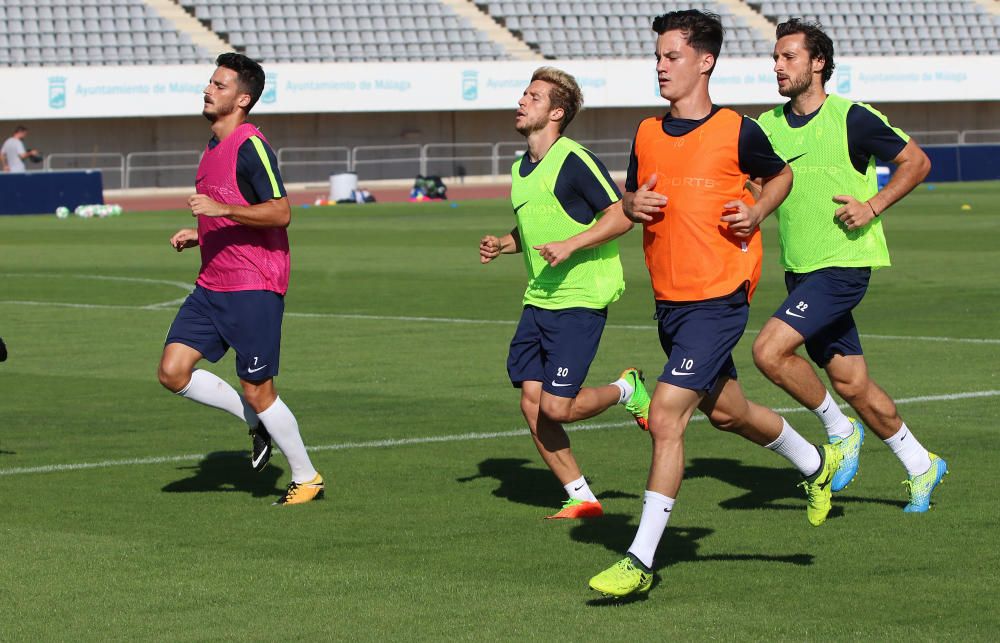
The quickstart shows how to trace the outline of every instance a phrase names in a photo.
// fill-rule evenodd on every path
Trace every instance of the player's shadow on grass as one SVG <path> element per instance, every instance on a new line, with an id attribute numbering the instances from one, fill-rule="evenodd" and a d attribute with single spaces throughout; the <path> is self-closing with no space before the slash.
<path id="1" fill-rule="evenodd" d="M 284 490 L 276 484 L 283 474 L 282 468 L 270 465 L 258 473 L 251 469 L 247 452 L 241 451 L 221 451 L 208 454 L 199 464 L 189 467 L 180 467 L 179 470 L 194 470 L 193 475 L 170 483 L 163 487 L 161 491 L 175 493 L 200 492 L 236 492 L 249 493 L 255 498 L 282 494 Z"/>
<path id="2" fill-rule="evenodd" d="M 496 479 L 501 484 L 492 492 L 494 496 L 523 504 L 551 509 L 559 507 L 566 498 L 566 494 L 550 471 L 546 469 L 526 466 L 533 462 L 522 458 L 489 458 L 478 463 L 479 474 L 459 478 L 455 481 L 463 483 L 486 478 Z M 610 490 L 596 494 L 599 499 L 618 498 L 639 498 L 634 494 Z"/>
<path id="3" fill-rule="evenodd" d="M 814 556 L 806 553 L 790 554 L 745 554 L 737 553 L 699 554 L 700 541 L 713 533 L 712 529 L 693 527 L 668 527 L 660 543 L 659 550 L 665 553 L 663 562 L 658 564 L 654 572 L 658 572 L 677 563 L 712 561 L 730 562 L 753 561 L 807 566 L 813 564 Z M 631 524 L 631 517 L 623 514 L 605 514 L 602 518 L 583 522 L 570 530 L 570 537 L 577 542 L 601 545 L 621 556 L 631 544 L 635 531 L 635 526 Z M 599 598 L 589 600 L 587 604 L 593 606 L 618 605 L 645 599 L 647 595 L 643 594 L 623 600 L 619 599 Z M 653 588 L 659 583 L 659 573 L 654 573 Z"/>
<path id="4" fill-rule="evenodd" d="M 726 458 L 694 458 L 685 470 L 685 481 L 700 478 L 713 478 L 738 488 L 744 489 L 747 493 L 719 502 L 721 508 L 734 510 L 757 509 L 805 511 L 804 492 L 796 486 L 803 480 L 793 468 L 775 468 L 747 465 L 738 460 Z M 903 507 L 905 502 L 880 498 L 869 498 L 836 494 L 833 499 L 833 505 L 828 518 L 837 518 L 843 516 L 845 510 L 837 504 L 847 502 L 878 504 Z M 781 502 L 784 500 L 795 500 L 791 503 Z"/>

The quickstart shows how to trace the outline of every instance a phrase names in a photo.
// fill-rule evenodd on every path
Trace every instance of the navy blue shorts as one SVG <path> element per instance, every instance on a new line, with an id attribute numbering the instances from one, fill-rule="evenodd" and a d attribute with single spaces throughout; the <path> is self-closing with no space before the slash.
<path id="1" fill-rule="evenodd" d="M 591 363 L 596 355 L 607 317 L 606 309 L 571 308 L 559 310 L 546 310 L 529 305 L 525 307 L 511 343 L 507 363 L 508 374 L 514 386 L 520 388 L 524 381 L 540 381 L 544 391 L 559 397 L 575 398 L 586 379 Z"/>
<path id="2" fill-rule="evenodd" d="M 167 334 L 165 344 L 180 343 L 195 349 L 211 362 L 217 362 L 231 346 L 236 352 L 236 371 L 239 378 L 248 381 L 261 381 L 278 375 L 281 329 L 284 306 L 284 297 L 274 292 L 261 290 L 228 292 L 216 292 L 197 286 L 180 308 Z"/>
<path id="3" fill-rule="evenodd" d="M 748 319 L 749 307 L 744 294 L 725 301 L 714 301 L 680 305 L 658 302 L 656 312 L 660 342 L 668 360 L 658 380 L 683 388 L 698 391 L 711 391 L 722 377 L 737 378 L 737 372 L 731 353 L 743 335 Z"/>
<path id="4" fill-rule="evenodd" d="M 860 303 L 867 290 L 871 273 L 869 268 L 834 268 L 821 269 L 810 273 L 785 273 L 785 284 L 789 295 L 773 316 L 785 322 L 805 338 L 805 347 L 810 358 L 821 367 L 826 366 L 834 355 L 859 355 L 863 353 L 857 328 L 851 311 Z"/>

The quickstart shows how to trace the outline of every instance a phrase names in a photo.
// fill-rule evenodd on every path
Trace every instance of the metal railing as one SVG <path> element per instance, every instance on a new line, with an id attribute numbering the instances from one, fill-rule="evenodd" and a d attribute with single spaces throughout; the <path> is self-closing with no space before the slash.
<path id="1" fill-rule="evenodd" d="M 139 187 L 177 187 L 194 184 L 195 176 L 202 152 L 198 151 L 171 151 L 169 152 L 137 152 L 129 153 L 126 157 L 126 163 L 124 189 Z M 151 161 L 157 161 L 165 158 L 176 159 L 176 162 L 163 164 L 159 163 L 147 163 Z M 134 180 L 137 174 L 142 180 Z"/>
<path id="2" fill-rule="evenodd" d="M 497 177 L 506 174 L 510 165 L 527 148 L 524 139 L 519 141 L 460 143 L 442 143 L 321 147 L 284 147 L 276 151 L 279 168 L 285 182 L 326 182 L 331 174 L 354 171 L 360 180 L 409 179 L 418 174 L 435 174 L 446 178 L 481 175 Z M 202 150 L 184 150 L 166 152 L 135 152 L 125 155 L 114 153 L 58 153 L 47 155 L 41 171 L 94 170 L 118 175 L 121 188 L 192 186 Z M 912 136 L 923 146 L 962 146 L 1000 144 L 1000 130 L 984 130 L 911 132 Z M 628 165 L 631 139 L 592 139 L 578 141 L 601 159 L 611 172 L 624 171 Z"/>
<path id="3" fill-rule="evenodd" d="M 423 146 L 419 144 L 410 144 L 406 145 L 397 145 L 357 146 L 352 149 L 352 171 L 357 174 L 360 180 L 373 180 L 384 179 L 411 178 L 418 174 L 423 174 L 426 164 L 423 154 Z M 405 156 L 388 156 L 383 153 L 394 151 Z"/>
<path id="4" fill-rule="evenodd" d="M 125 188 L 126 161 L 124 154 L 114 153 L 93 153 L 87 154 L 53 153 L 45 156 L 43 164 L 43 171 L 50 172 L 70 170 L 87 171 L 101 171 L 104 188 L 114 188 L 107 183 L 109 173 L 117 178 L 117 188 Z"/>
<path id="5" fill-rule="evenodd" d="M 279 169 L 285 182 L 309 182 L 326 181 L 331 173 L 348 172 L 352 170 L 352 152 L 350 148 L 341 146 L 333 147 L 285 147 L 279 149 L 276 155 Z"/>

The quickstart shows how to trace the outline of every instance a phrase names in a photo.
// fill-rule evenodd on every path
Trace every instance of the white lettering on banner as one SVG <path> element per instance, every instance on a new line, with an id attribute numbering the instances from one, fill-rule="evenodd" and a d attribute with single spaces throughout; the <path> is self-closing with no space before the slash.
<path id="1" fill-rule="evenodd" d="M 266 93 L 254 113 L 270 114 L 413 111 L 451 111 L 512 109 L 536 68 L 537 61 L 500 61 L 492 62 L 332 63 L 278 63 L 264 65 L 269 80 Z M 100 67 L 52 67 L 39 74 L 37 68 L 0 67 L 0 84 L 9 100 L 0 101 L 0 120 L 100 117 L 148 117 L 198 114 L 202 107 L 200 95 L 214 68 L 210 65 L 187 65 Z M 906 102 L 1000 100 L 1000 83 L 995 82 L 995 70 L 1000 67 L 1000 55 L 982 56 L 840 57 L 831 89 L 852 100 Z M 655 68 L 651 58 L 545 61 L 576 76 L 588 107 L 648 107 L 661 110 L 666 102 L 648 88 L 655 82 Z M 777 92 L 770 57 L 720 59 L 712 80 L 712 97 L 717 104 L 774 106 L 785 101 Z M 405 100 L 392 100 L 404 94 Z"/>

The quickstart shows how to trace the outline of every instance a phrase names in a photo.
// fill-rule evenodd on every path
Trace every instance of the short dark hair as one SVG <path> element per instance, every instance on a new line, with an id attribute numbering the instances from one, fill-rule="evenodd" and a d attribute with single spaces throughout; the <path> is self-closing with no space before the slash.
<path id="1" fill-rule="evenodd" d="M 23 132 L 27 132 L 29 128 L 25 126 L 21 125 L 19 125 L 15 127 L 14 132 L 15 134 Z"/>
<path id="2" fill-rule="evenodd" d="M 823 31 L 821 26 L 818 22 L 804 21 L 797 18 L 792 18 L 787 21 L 777 25 L 776 32 L 776 39 L 780 39 L 788 35 L 803 34 L 806 49 L 812 59 L 822 59 L 825 63 L 822 73 L 822 80 L 824 84 L 831 78 L 835 68 L 834 57 L 834 46 L 830 37 Z"/>
<path id="3" fill-rule="evenodd" d="M 240 89 L 251 96 L 251 100 L 245 111 L 250 111 L 257 102 L 263 92 L 265 81 L 265 74 L 260 64 L 252 59 L 242 54 L 232 52 L 219 55 L 216 60 L 217 66 L 229 69 L 237 73 Z"/>
<path id="4" fill-rule="evenodd" d="M 701 54 L 709 53 L 717 61 L 720 54 L 724 38 L 724 29 L 719 15 L 709 12 L 704 12 L 692 9 L 669 12 L 653 18 L 652 29 L 659 35 L 672 30 L 678 30 L 682 32 L 687 40 L 687 44 Z"/>

